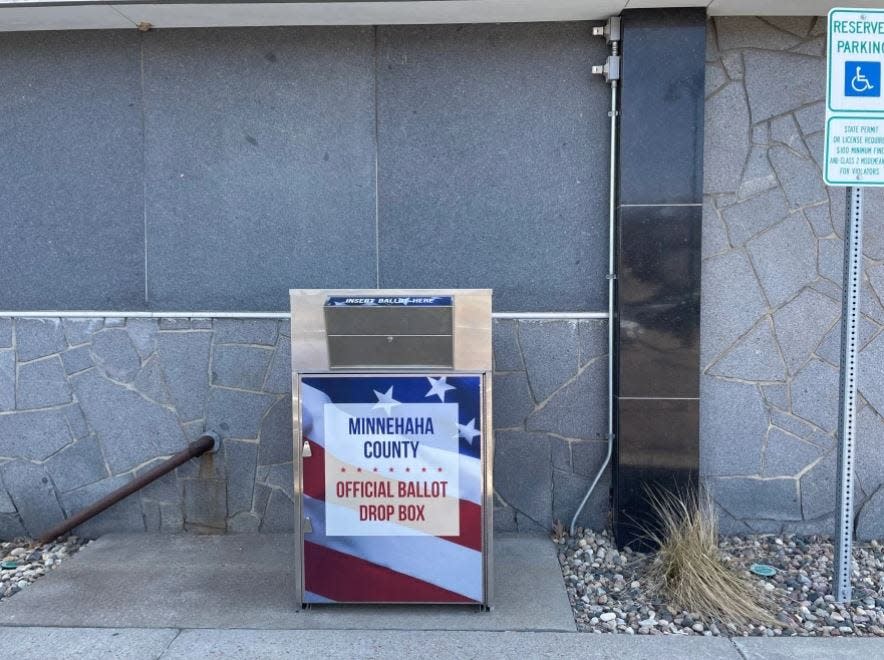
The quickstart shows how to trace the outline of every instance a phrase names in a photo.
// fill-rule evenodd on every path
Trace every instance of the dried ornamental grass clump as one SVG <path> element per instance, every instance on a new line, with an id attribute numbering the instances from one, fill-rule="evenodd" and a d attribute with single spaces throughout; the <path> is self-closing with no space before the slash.
<path id="1" fill-rule="evenodd" d="M 756 590 L 750 580 L 725 563 L 718 546 L 717 522 L 713 505 L 707 497 L 700 502 L 695 494 L 683 498 L 668 493 L 649 495 L 657 520 L 657 528 L 645 530 L 649 538 L 658 548 L 649 570 L 649 576 L 651 587 L 676 608 L 702 613 L 713 619 L 727 623 L 744 624 L 752 623 L 783 627 L 770 612 L 765 597 Z"/>

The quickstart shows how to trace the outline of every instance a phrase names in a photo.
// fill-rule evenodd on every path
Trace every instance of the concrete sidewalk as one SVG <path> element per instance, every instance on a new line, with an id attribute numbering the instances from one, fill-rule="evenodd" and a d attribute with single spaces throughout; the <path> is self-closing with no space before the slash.
<path id="1" fill-rule="evenodd" d="M 543 537 L 497 535 L 494 542 L 495 600 L 493 612 L 479 612 L 475 606 L 317 606 L 307 611 L 297 611 L 293 579 L 295 565 L 292 535 L 177 535 L 111 534 L 94 541 L 51 573 L 0 605 L 0 624 L 54 627 L 303 629 L 550 631 L 574 632 L 576 628 L 553 544 Z"/>
<path id="2" fill-rule="evenodd" d="M 294 565 L 292 536 L 163 536 L 159 535 L 110 535 L 95 541 L 35 584 L 0 605 L 0 656 L 18 659 L 76 658 L 410 658 L 432 656 L 439 658 L 644 658 L 655 660 L 690 658 L 732 659 L 767 658 L 851 658 L 884 657 L 884 639 L 730 639 L 712 637 L 599 635 L 577 633 L 553 546 L 545 537 L 499 536 L 495 543 L 496 607 L 490 614 L 470 607 L 377 607 L 331 606 L 296 612 L 292 576 Z"/>
<path id="3" fill-rule="evenodd" d="M 780 659 L 833 660 L 884 657 L 884 640 L 873 639 L 753 638 L 736 639 L 678 636 L 644 637 L 608 634 L 458 631 L 306 630 L 258 630 L 67 628 L 0 627 L 0 649 L 18 660 L 47 660 L 108 658 L 131 659 L 184 659 L 220 657 L 235 659 L 257 658 L 350 659 L 413 659 L 423 657 L 468 659 L 511 658 L 522 660 L 534 658 L 619 658 L 641 660 L 678 660 L 689 659 L 730 660 Z"/>

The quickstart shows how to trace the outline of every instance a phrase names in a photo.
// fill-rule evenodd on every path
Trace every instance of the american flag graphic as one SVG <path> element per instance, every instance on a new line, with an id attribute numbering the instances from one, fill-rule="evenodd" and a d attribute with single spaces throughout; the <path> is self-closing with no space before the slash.
<path id="1" fill-rule="evenodd" d="M 304 515 L 310 518 L 312 531 L 304 535 L 304 602 L 477 603 L 483 602 L 482 518 L 482 383 L 480 375 L 433 375 L 356 375 L 302 376 L 300 383 L 302 433 L 312 455 L 302 461 Z M 396 519 L 362 521 L 359 503 L 386 501 L 382 498 L 340 498 L 342 484 L 356 481 L 382 482 L 395 493 L 399 487 L 428 488 L 433 482 L 448 484 L 444 497 L 399 500 L 427 508 L 427 522 Z M 369 410 L 374 417 L 393 420 L 418 411 L 439 410 L 434 436 L 385 434 L 378 436 L 348 435 L 333 421 L 343 416 L 354 419 L 354 410 Z M 384 457 L 379 447 L 401 440 L 406 456 Z M 441 526 L 453 534 L 436 534 L 426 530 Z M 421 443 L 413 452 L 408 441 Z"/>

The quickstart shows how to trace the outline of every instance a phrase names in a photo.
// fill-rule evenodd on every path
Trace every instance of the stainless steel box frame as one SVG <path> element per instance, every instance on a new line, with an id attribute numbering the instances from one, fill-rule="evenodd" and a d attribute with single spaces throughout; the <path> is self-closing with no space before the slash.
<path id="1" fill-rule="evenodd" d="M 365 374 L 476 375 L 482 376 L 483 389 L 482 406 L 483 425 L 481 456 L 483 480 L 482 503 L 482 524 L 483 606 L 490 610 L 493 602 L 493 464 L 494 447 L 492 419 L 492 291 L 488 289 L 294 289 L 290 291 L 291 325 L 293 444 L 293 459 L 295 507 L 294 523 L 296 572 L 295 579 L 298 609 L 304 606 L 304 524 L 302 472 L 303 448 L 300 387 L 301 377 L 309 375 Z M 451 369 L 441 369 L 437 366 L 399 368 L 386 366 L 334 369 L 330 368 L 324 308 L 326 300 L 335 296 L 360 297 L 420 297 L 449 296 L 453 298 L 453 364 Z"/>

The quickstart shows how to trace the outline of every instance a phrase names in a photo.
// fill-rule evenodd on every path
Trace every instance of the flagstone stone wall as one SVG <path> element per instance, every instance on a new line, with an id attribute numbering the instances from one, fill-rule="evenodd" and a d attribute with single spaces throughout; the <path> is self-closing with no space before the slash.
<path id="1" fill-rule="evenodd" d="M 292 460 L 290 334 L 287 320 L 103 318 L 89 319 L 0 318 L 0 539 L 36 535 L 149 469 L 209 429 L 223 438 L 219 451 L 187 463 L 79 528 L 87 537 L 113 531 L 283 532 L 292 530 L 294 508 Z M 588 480 L 604 456 L 606 345 L 604 321 L 499 321 L 495 326 L 494 420 L 497 433 L 495 524 L 500 530 L 548 530 L 555 518 L 570 519 Z M 605 480 L 582 522 L 603 526 L 607 513 L 607 484 Z"/>
<path id="2" fill-rule="evenodd" d="M 838 417 L 838 377 L 845 189 L 824 186 L 820 169 L 823 147 L 826 18 L 800 17 L 722 17 L 710 22 L 707 49 L 701 353 L 701 472 L 720 507 L 725 531 L 798 531 L 832 533 L 834 528 L 836 461 L 834 433 Z M 884 190 L 866 192 L 860 365 L 856 504 L 859 537 L 884 534 L 884 336 Z"/>

